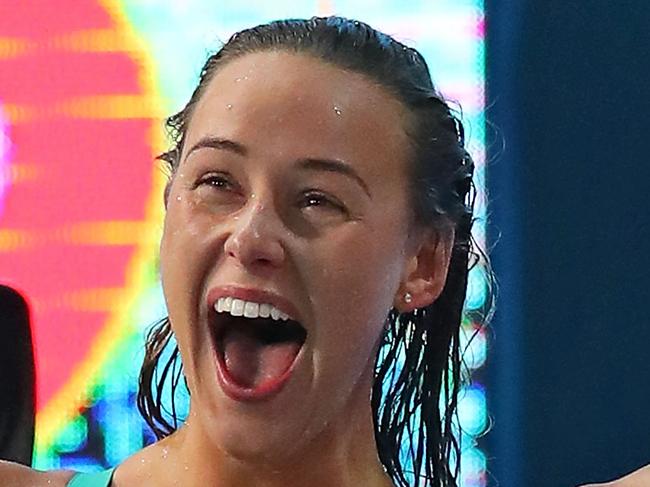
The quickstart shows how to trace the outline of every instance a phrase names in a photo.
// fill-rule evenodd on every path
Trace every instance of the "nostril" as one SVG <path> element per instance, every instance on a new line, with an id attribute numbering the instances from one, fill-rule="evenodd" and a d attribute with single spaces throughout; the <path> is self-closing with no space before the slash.
<path id="1" fill-rule="evenodd" d="M 224 249 L 226 255 L 238 261 L 245 266 L 249 266 L 254 265 L 268 267 L 276 267 L 281 265 L 284 260 L 285 251 L 282 245 L 278 240 L 256 233 L 251 233 L 245 239 L 240 236 L 232 236 L 226 243 Z"/>

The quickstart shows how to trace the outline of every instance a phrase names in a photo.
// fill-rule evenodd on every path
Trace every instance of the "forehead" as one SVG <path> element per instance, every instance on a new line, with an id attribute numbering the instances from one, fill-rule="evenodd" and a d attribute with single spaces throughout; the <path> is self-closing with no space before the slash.
<path id="1" fill-rule="evenodd" d="M 370 160 L 405 159 L 408 143 L 406 134 L 407 112 L 399 100 L 382 87 L 360 74 L 347 71 L 304 54 L 271 51 L 248 54 L 229 61 L 218 69 L 195 108 L 189 124 L 186 147 L 196 140 L 207 135 L 213 135 L 237 141 L 250 149 L 251 154 L 276 155 L 286 157 L 333 157 L 358 162 Z"/>

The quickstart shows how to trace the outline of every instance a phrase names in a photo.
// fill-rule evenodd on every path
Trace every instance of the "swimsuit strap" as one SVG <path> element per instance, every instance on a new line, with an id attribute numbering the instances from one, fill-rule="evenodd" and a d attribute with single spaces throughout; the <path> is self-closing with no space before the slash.
<path id="1" fill-rule="evenodd" d="M 115 467 L 108 470 L 90 473 L 76 473 L 67 485 L 67 487 L 109 487 L 111 482 Z"/>

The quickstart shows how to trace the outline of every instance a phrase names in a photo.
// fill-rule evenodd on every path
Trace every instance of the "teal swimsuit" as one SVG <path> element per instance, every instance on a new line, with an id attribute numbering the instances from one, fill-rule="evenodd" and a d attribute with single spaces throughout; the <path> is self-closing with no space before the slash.
<path id="1" fill-rule="evenodd" d="M 91 473 L 79 473 L 74 476 L 67 485 L 67 487 L 109 487 L 115 468 L 103 471 Z"/>

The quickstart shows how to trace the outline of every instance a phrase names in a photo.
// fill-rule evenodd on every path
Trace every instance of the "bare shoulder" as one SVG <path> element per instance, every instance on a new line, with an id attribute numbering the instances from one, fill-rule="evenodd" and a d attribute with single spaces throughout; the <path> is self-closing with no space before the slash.
<path id="1" fill-rule="evenodd" d="M 4 487 L 65 487 L 74 473 L 70 471 L 57 471 L 43 472 L 18 464 L 0 460 L 0 485 Z"/>
<path id="2" fill-rule="evenodd" d="M 650 487 L 650 465 L 648 465 L 620 479 L 608 483 L 596 484 L 590 484 L 581 487 Z"/>
<path id="3" fill-rule="evenodd" d="M 178 431 L 173 434 L 136 452 L 121 463 L 115 471 L 111 485 L 118 487 L 138 485 L 136 486 L 145 487 L 171 484 L 178 485 L 183 485 L 182 478 L 183 470 L 179 472 L 176 468 L 180 463 L 176 460 L 176 448 L 180 436 Z"/>

